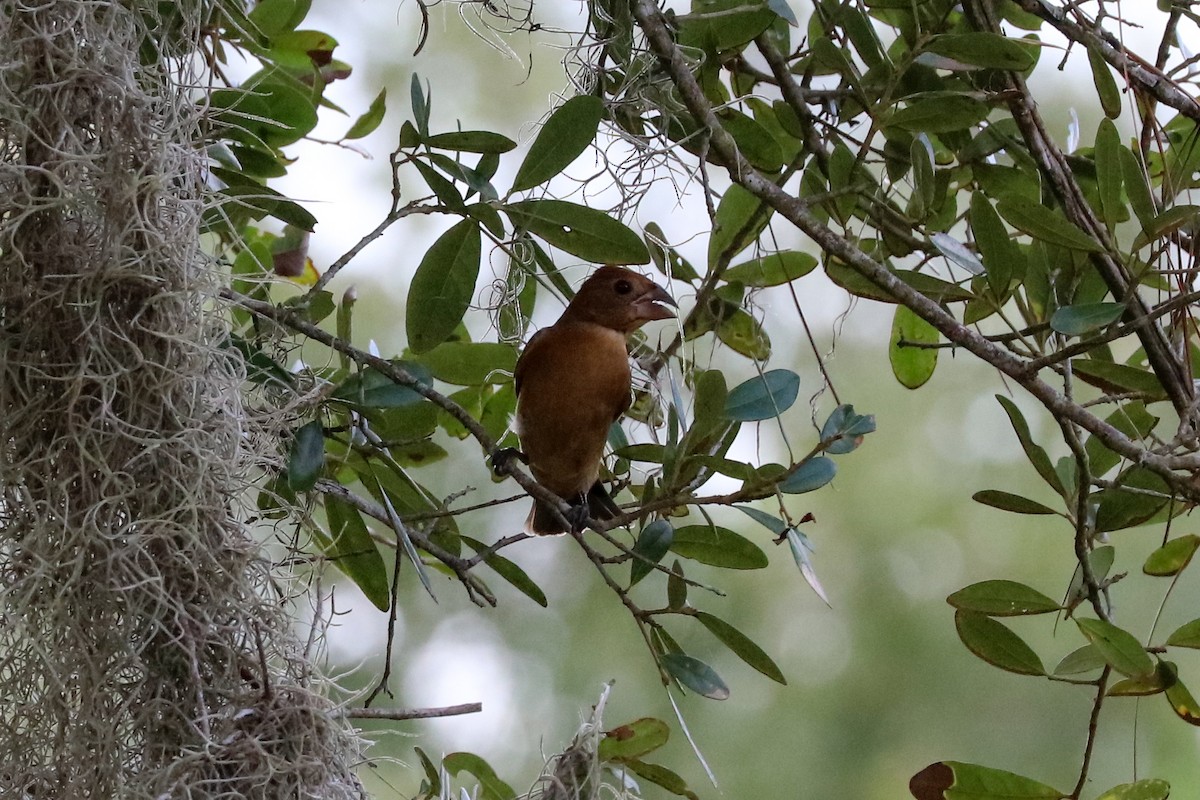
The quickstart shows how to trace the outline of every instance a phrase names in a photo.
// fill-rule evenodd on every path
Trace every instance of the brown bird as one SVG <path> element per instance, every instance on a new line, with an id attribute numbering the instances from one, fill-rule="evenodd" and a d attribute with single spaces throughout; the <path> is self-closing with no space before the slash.
<path id="1" fill-rule="evenodd" d="M 661 304 L 677 305 L 666 290 L 641 274 L 616 266 L 602 266 L 585 281 L 555 324 L 538 332 L 530 340 L 516 365 L 514 378 L 517 395 L 516 427 L 526 459 L 536 480 L 575 507 L 568 519 L 574 526 L 586 516 L 610 519 L 619 511 L 598 478 L 609 427 L 630 407 L 631 377 L 626 337 L 648 321 L 672 318 L 675 313 Z M 536 501 L 525 524 L 527 532 L 544 535 L 566 532 L 552 509 Z"/>

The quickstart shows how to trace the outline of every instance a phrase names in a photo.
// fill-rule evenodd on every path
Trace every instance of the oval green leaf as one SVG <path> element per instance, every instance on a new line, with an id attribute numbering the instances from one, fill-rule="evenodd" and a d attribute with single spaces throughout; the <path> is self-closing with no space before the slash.
<path id="1" fill-rule="evenodd" d="M 767 287 L 785 284 L 804 276 L 813 270 L 819 261 L 809 253 L 797 251 L 783 251 L 736 265 L 726 270 L 722 276 L 725 281 L 731 283 L 740 283 L 748 287 Z"/>
<path id="2" fill-rule="evenodd" d="M 670 729 L 666 723 L 658 719 L 645 717 L 604 732 L 604 738 L 600 740 L 597 755 L 601 761 L 622 761 L 641 757 L 665 745 L 669 739 Z"/>
<path id="3" fill-rule="evenodd" d="M 516 143 L 507 137 L 491 131 L 459 131 L 433 135 L 426 138 L 424 143 L 432 148 L 461 152 L 468 152 L 484 154 L 508 152 L 516 147 Z"/>
<path id="4" fill-rule="evenodd" d="M 464 219 L 442 234 L 428 250 L 413 276 L 406 304 L 406 328 L 409 345 L 413 353 L 424 353 L 445 341 L 461 322 L 473 296 L 481 258 L 481 233 L 475 220 Z"/>
<path id="5" fill-rule="evenodd" d="M 490 342 L 452 342 L 442 343 L 420 356 L 417 361 L 427 367 L 432 376 L 447 383 L 458 385 L 475 385 L 505 383 L 510 381 L 517 361 L 517 351 L 512 345 Z"/>
<path id="6" fill-rule="evenodd" d="M 894 112 L 886 122 L 887 127 L 897 127 L 912 132 L 944 133 L 966 129 L 977 124 L 987 117 L 990 109 L 986 103 L 962 94 L 933 92 L 907 99 L 905 107 Z"/>
<path id="7" fill-rule="evenodd" d="M 1200 649 L 1200 619 L 1196 619 L 1181 626 L 1172 633 L 1166 640 L 1166 645 L 1196 649 Z"/>
<path id="8" fill-rule="evenodd" d="M 670 550 L 680 556 L 713 566 L 732 569 L 759 569 L 767 566 L 768 560 L 764 552 L 750 540 L 727 528 L 705 525 L 683 526 L 675 530 Z"/>
<path id="9" fill-rule="evenodd" d="M 728 699 L 730 693 L 728 687 L 712 668 L 700 660 L 682 653 L 667 653 L 660 658 L 667 672 L 684 686 L 703 696 L 718 700 Z"/>
<path id="10" fill-rule="evenodd" d="M 320 420 L 312 420 L 296 430 L 290 447 L 287 474 L 288 487 L 297 492 L 307 491 L 313 488 L 324 466 L 324 435 L 323 426 Z"/>
<path id="11" fill-rule="evenodd" d="M 1187 567 L 1200 544 L 1200 537 L 1193 534 L 1188 534 L 1170 541 L 1156 550 L 1148 556 L 1143 566 L 1143 572 L 1148 575 L 1157 576 L 1174 576 Z"/>
<path id="12" fill-rule="evenodd" d="M 368 108 L 353 124 L 342 138 L 348 140 L 357 139 L 366 136 L 376 130 L 381 123 L 386 113 L 386 86 L 379 93 L 370 104 Z"/>
<path id="13" fill-rule="evenodd" d="M 963 644 L 976 656 L 998 668 L 1018 674 L 1031 675 L 1044 675 L 1045 671 L 1039 657 L 1020 637 L 1003 624 L 982 613 L 959 609 L 955 615 L 956 629 Z"/>
<path id="14" fill-rule="evenodd" d="M 926 50 L 957 61 L 979 67 L 1023 72 L 1033 67 L 1035 60 L 1030 51 L 1026 46 L 1000 35 L 988 32 L 971 32 L 960 34 L 944 34 L 933 37 L 926 45 Z"/>
<path id="15" fill-rule="evenodd" d="M 972 499 L 979 503 L 1003 510 L 1021 514 L 1038 515 L 1047 515 L 1057 513 L 1054 509 L 1022 496 L 999 490 L 984 490 L 973 494 Z"/>
<path id="16" fill-rule="evenodd" d="M 996 209 L 1003 218 L 1018 229 L 1038 240 L 1070 249 L 1085 252 L 1099 252 L 1103 249 L 1101 245 L 1076 225 L 1065 218 L 1060 211 L 1053 209 L 1012 196 L 1005 196 L 997 202 Z"/>
<path id="17" fill-rule="evenodd" d="M 936 367 L 939 351 L 936 347 L 923 346 L 936 344 L 940 337 L 939 331 L 907 307 L 898 303 L 894 315 L 888 352 L 893 373 L 901 385 L 909 389 L 915 389 L 925 384 L 932 376 Z"/>
<path id="18" fill-rule="evenodd" d="M 955 608 L 977 612 L 992 616 L 1015 616 L 1043 614 L 1060 610 L 1060 605 L 1040 592 L 1023 584 L 1008 580 L 989 580 L 973 584 L 952 594 L 947 598 L 947 602 Z"/>
<path id="19" fill-rule="evenodd" d="M 674 529 L 668 521 L 659 519 L 643 527 L 632 550 L 630 587 L 635 585 L 652 571 L 670 549 L 674 536 Z"/>
<path id="20" fill-rule="evenodd" d="M 522 227 L 559 249 L 588 261 L 610 264 L 645 264 L 650 262 L 650 255 L 643 241 L 629 228 L 605 212 L 561 200 L 527 200 L 507 205 L 503 209 L 515 225 Z"/>
<path id="21" fill-rule="evenodd" d="M 929 765 L 910 780 L 909 790 L 917 800 L 1060 800 L 1069 796 L 1065 793 L 1026 777 L 1002 770 L 957 761 L 944 761 Z"/>
<path id="22" fill-rule="evenodd" d="M 1170 785 L 1167 781 L 1159 779 L 1145 779 L 1130 783 L 1121 784 L 1108 790 L 1096 798 L 1096 800 L 1167 800 L 1170 793 Z"/>
<path id="23" fill-rule="evenodd" d="M 1108 622 L 1098 619 L 1076 617 L 1075 622 L 1085 637 L 1096 647 L 1107 663 L 1120 673 L 1131 677 L 1148 675 L 1154 671 L 1154 662 L 1144 648 L 1132 634 Z"/>
<path id="24" fill-rule="evenodd" d="M 747 664 L 774 681 L 786 685 L 786 680 L 778 666 L 759 646 L 730 624 L 708 613 L 698 611 L 696 618 L 720 641 Z"/>
<path id="25" fill-rule="evenodd" d="M 1080 675 L 1100 670 L 1106 665 L 1104 658 L 1093 645 L 1088 644 L 1076 649 L 1064 657 L 1055 668 L 1053 672 L 1054 676 L 1071 676 Z"/>
<path id="26" fill-rule="evenodd" d="M 318 528 L 314 529 L 314 535 L 328 559 L 360 588 L 368 599 L 381 611 L 388 611 L 390 604 L 390 587 L 384 562 L 358 510 L 354 507 L 331 496 L 326 496 L 324 502 L 329 528 L 328 534 Z"/>
<path id="27" fill-rule="evenodd" d="M 724 418 L 738 421 L 758 421 L 777 417 L 793 405 L 798 395 L 801 380 L 796 373 L 785 369 L 775 369 L 763 373 L 740 384 L 729 392 L 725 400 Z"/>
<path id="28" fill-rule="evenodd" d="M 600 98 L 590 95 L 579 95 L 569 99 L 553 112 L 542 127 L 518 170 L 512 186 L 512 191 L 524 191 L 545 182 L 559 174 L 575 160 L 593 141 L 604 114 L 604 105 Z"/>
<path id="29" fill-rule="evenodd" d="M 1068 336 L 1080 336 L 1097 330 L 1118 320 L 1125 311 L 1124 304 L 1112 302 L 1098 302 L 1067 306 L 1057 309 L 1051 317 L 1049 324 L 1053 330 Z"/>
<path id="30" fill-rule="evenodd" d="M 810 492 L 827 485 L 836 476 L 836 465 L 833 460 L 823 456 L 816 456 L 803 463 L 777 487 L 780 491 L 789 494 L 800 494 Z"/>

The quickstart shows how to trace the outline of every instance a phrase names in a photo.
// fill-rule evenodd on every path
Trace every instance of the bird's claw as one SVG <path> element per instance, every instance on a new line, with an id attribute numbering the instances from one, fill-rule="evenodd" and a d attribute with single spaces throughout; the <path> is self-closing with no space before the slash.
<path id="1" fill-rule="evenodd" d="M 526 464 L 530 463 L 529 462 L 528 456 L 520 450 L 514 447 L 505 447 L 494 450 L 490 457 L 491 466 L 494 473 L 498 475 L 508 474 L 511 461 L 515 458 Z"/>
<path id="2" fill-rule="evenodd" d="M 589 508 L 586 502 L 575 504 L 571 504 L 569 510 L 563 515 L 570 526 L 570 532 L 573 534 L 582 533 L 587 527 L 587 523 L 589 520 Z"/>

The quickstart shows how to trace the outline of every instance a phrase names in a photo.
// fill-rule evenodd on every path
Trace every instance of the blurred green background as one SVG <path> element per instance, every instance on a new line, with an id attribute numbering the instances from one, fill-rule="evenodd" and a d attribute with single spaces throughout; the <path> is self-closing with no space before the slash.
<path id="1" fill-rule="evenodd" d="M 744 665 L 690 619 L 667 626 L 688 651 L 714 665 L 733 691 L 724 703 L 688 696 L 679 706 L 721 789 L 713 789 L 684 738 L 633 621 L 569 538 L 528 541 L 503 551 L 542 584 L 551 603 L 546 610 L 494 579 L 499 608 L 478 609 L 448 580 L 437 584 L 434 605 L 409 572 L 403 577 L 391 687 L 397 695 L 376 705 L 419 707 L 482 701 L 483 713 L 453 719 L 367 725 L 377 742 L 363 780 L 378 798 L 410 796 L 419 782 L 413 745 L 435 756 L 461 749 L 482 754 L 518 792 L 532 784 L 547 757 L 567 743 L 609 679 L 615 681 L 605 720 L 611 727 L 645 715 L 669 721 L 673 741 L 650 758 L 679 771 L 702 797 L 904 798 L 909 777 L 930 762 L 952 758 L 1016 771 L 1069 791 L 1077 780 L 1092 690 L 1004 673 L 974 658 L 958 641 L 946 595 L 974 581 L 1006 576 L 1061 598 L 1074 566 L 1070 528 L 1054 517 L 1018 517 L 974 504 L 972 493 L 994 487 L 1054 503 L 1028 465 L 993 394 L 1013 395 L 1044 443 L 1058 439 L 1046 416 L 981 365 L 945 350 L 932 381 L 916 393 L 900 388 L 891 375 L 886 351 L 892 308 L 848 297 L 815 272 L 795 286 L 841 400 L 877 417 L 878 428 L 855 453 L 838 457 L 839 474 L 830 487 L 787 500 L 795 518 L 811 510 L 817 520 L 803 528 L 816 548 L 815 565 L 833 606 L 827 608 L 805 584 L 786 550 L 734 511 L 721 518 L 765 547 L 773 562 L 766 570 L 736 573 L 689 565 L 688 577 L 714 582 L 727 597 L 691 592 L 691 602 L 734 623 L 776 658 L 790 684 L 778 686 Z M 434 6 L 426 49 L 414 59 L 420 17 L 416 5 L 316 0 L 309 22 L 339 38 L 338 56 L 354 64 L 357 72 L 331 96 L 351 113 L 365 108 L 381 84 L 389 87 L 389 113 L 381 129 L 360 144 L 368 159 L 342 149 L 305 144 L 282 191 L 306 202 L 321 221 L 311 246 L 315 263 L 324 268 L 375 225 L 390 201 L 387 159 L 408 111 L 408 83 L 415 69 L 432 89 L 434 128 L 494 129 L 526 144 L 567 85 L 562 59 L 582 22 L 583 3 L 541 3 L 533 11 L 545 31 L 479 37 L 478 4 Z M 1135 777 L 1167 777 L 1180 797 L 1195 796 L 1200 783 L 1196 731 L 1177 720 L 1161 697 L 1111 700 L 1104 709 L 1089 795 Z M 395 226 L 341 274 L 332 289 L 357 286 L 356 339 L 390 356 L 403 349 L 403 299 L 411 271 L 445 221 L 420 217 Z M 783 417 L 792 445 L 805 450 L 835 403 L 826 390 L 786 288 L 759 297 L 775 349 L 769 366 L 794 368 L 802 376 L 801 401 Z M 387 619 L 343 583 L 329 640 L 330 671 L 354 670 L 346 685 L 369 691 L 382 665 Z M 1162 530 L 1145 528 L 1116 534 L 1117 571 L 1131 573 L 1115 590 L 1118 620 L 1144 637 L 1169 583 L 1140 576 L 1140 563 L 1160 541 Z M 517 493 L 516 484 L 492 485 L 476 447 L 464 444 L 416 477 L 446 495 L 466 482 L 477 489 L 465 502 Z M 706 232 L 701 208 L 664 183 L 643 206 L 636 224 L 658 221 L 677 244 Z M 1072 624 L 1041 616 L 1012 623 L 1050 666 L 1081 642 Z M 525 500 L 462 518 L 462 532 L 488 541 L 520 530 Z M 1175 590 L 1158 626 L 1163 633 L 1198 615 L 1200 591 L 1187 581 Z M 778 434 L 763 425 L 760 439 L 745 431 L 738 445 L 771 461 Z M 728 371 L 730 386 L 753 373 L 748 362 L 717 353 L 711 363 Z M 1050 67 L 1038 71 L 1046 92 L 1064 91 L 1073 76 Z M 492 274 L 503 275 L 504 259 L 493 253 L 476 296 L 485 306 Z M 661 605 L 665 584 L 655 575 L 638 587 L 649 606 Z M 475 337 L 488 337 L 489 318 L 483 310 L 467 315 Z M 543 297 L 534 323 L 552 322 L 561 307 Z M 680 246 L 684 253 L 703 263 L 704 238 Z M 561 263 L 576 284 L 591 267 Z M 1200 680 L 1200 665 L 1181 663 L 1183 677 Z M 781 229 L 780 247 L 804 246 Z M 1065 141 L 1069 96 L 1058 113 Z M 701 340 L 693 355 L 707 362 L 709 345 Z M 346 126 L 333 119 L 329 139 Z"/>

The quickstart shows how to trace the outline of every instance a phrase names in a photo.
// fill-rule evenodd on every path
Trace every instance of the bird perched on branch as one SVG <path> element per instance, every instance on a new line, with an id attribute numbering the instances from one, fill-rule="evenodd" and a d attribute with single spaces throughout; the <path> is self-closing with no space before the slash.
<path id="1" fill-rule="evenodd" d="M 555 324 L 538 332 L 530 340 L 516 365 L 514 378 L 517 395 L 516 426 L 526 460 L 535 479 L 575 507 L 568 517 L 575 528 L 587 515 L 607 520 L 619 511 L 598 478 L 609 427 L 628 409 L 631 401 L 631 376 L 626 337 L 649 321 L 674 317 L 668 306 L 677 306 L 666 290 L 641 274 L 616 266 L 602 266 L 586 280 Z M 553 509 L 536 501 L 525 524 L 527 532 L 544 535 L 566 532 Z"/>

